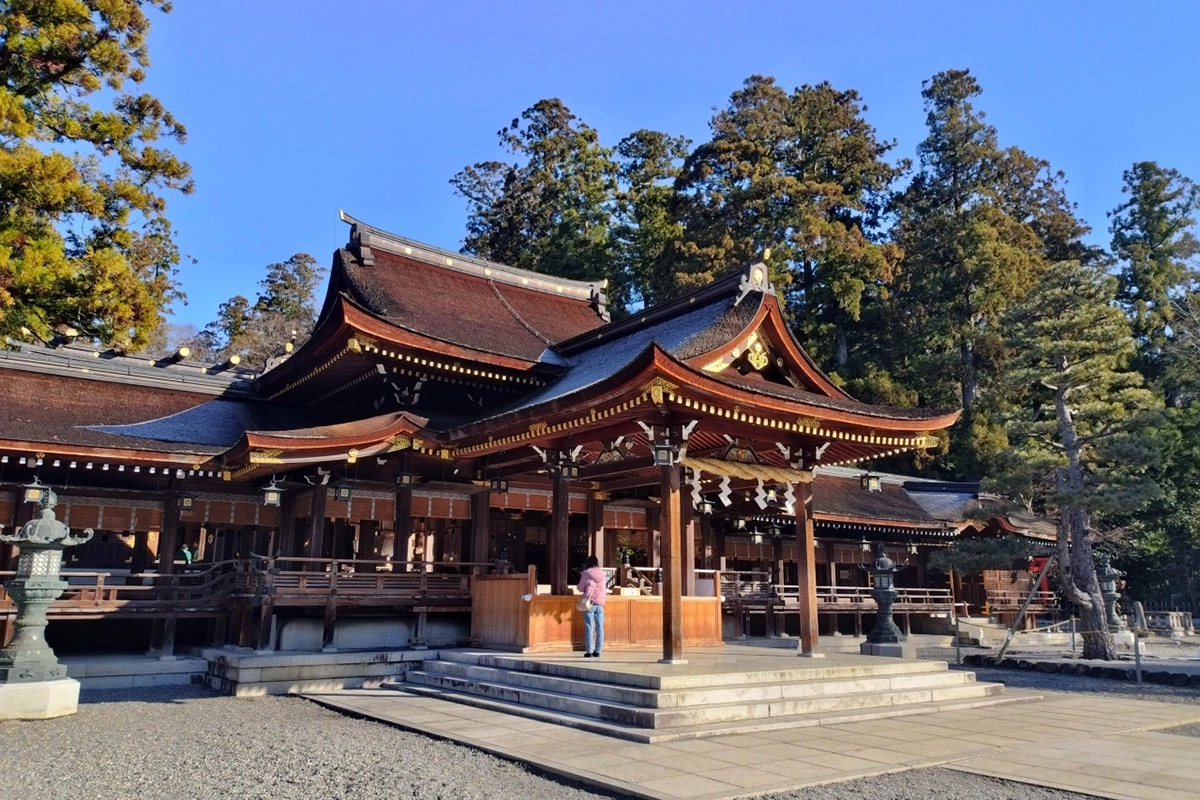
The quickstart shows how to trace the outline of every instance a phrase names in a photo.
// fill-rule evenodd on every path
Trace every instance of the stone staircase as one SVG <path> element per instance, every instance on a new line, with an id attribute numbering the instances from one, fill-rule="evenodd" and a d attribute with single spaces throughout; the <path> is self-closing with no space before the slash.
<path id="1" fill-rule="evenodd" d="M 443 651 L 406 674 L 403 681 L 384 682 L 386 688 L 514 714 L 640 742 L 655 742 L 846 722 L 975 707 L 1032 698 L 1003 696 L 1003 684 L 976 683 L 973 672 L 949 671 L 945 662 L 888 660 L 862 664 L 760 671 L 743 671 L 665 676 L 603 668 L 603 662 L 549 662 L 485 652 Z"/>

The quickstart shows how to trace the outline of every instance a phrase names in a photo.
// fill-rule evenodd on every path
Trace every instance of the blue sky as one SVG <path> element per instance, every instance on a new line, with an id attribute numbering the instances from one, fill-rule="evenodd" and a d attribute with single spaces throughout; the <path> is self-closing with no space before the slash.
<path id="1" fill-rule="evenodd" d="M 339 208 L 380 227 L 456 250 L 463 234 L 466 207 L 447 180 L 467 163 L 501 157 L 494 132 L 540 98 L 558 96 L 611 146 L 631 130 L 646 126 L 704 141 L 711 112 L 751 73 L 772 75 L 786 88 L 827 80 L 838 88 L 857 88 L 869 107 L 867 116 L 883 137 L 898 139 L 897 155 L 911 156 L 925 132 L 920 83 L 942 69 L 970 67 L 985 91 L 979 102 L 1005 145 L 1017 145 L 1067 173 L 1069 193 L 1101 244 L 1108 244 L 1106 212 L 1120 202 L 1121 172 L 1137 160 L 1156 160 L 1200 181 L 1200 2 L 709 2 L 386 2 L 382 0 L 177 0 L 172 14 L 151 13 L 149 90 L 159 96 L 190 131 L 180 154 L 194 166 L 196 194 L 171 198 L 169 208 L 183 251 L 198 260 L 180 270 L 189 305 L 177 307 L 173 321 L 202 326 L 233 293 L 253 296 L 266 264 L 305 250 L 326 264 L 348 233 L 336 216 Z"/>

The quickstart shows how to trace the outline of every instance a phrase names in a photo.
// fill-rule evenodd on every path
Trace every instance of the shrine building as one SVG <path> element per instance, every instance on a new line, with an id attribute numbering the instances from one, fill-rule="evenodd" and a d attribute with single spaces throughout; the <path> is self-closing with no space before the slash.
<path id="1" fill-rule="evenodd" d="M 949 609 L 949 589 L 920 568 L 928 549 L 945 544 L 970 524 L 922 504 L 922 487 L 869 474 L 861 465 L 893 454 L 933 447 L 959 412 L 868 405 L 854 400 L 818 369 L 788 328 L 764 263 L 746 265 L 680 298 L 613 321 L 606 310 L 605 284 L 565 280 L 461 255 L 394 235 L 344 215 L 350 242 L 334 254 L 327 294 L 310 339 L 261 374 L 234 363 L 194 364 L 183 351 L 157 362 L 70 343 L 55 348 L 10 342 L 0 354 L 5 409 L 0 418 L 0 522 L 12 529 L 34 516 L 26 488 L 49 485 L 60 497 L 56 513 L 71 529 L 94 528 L 93 540 L 66 553 L 71 589 L 51 610 L 53 644 L 92 641 L 169 653 L 176 643 L 232 643 L 262 650 L 467 643 L 527 651 L 572 649 L 582 642 L 571 593 L 586 556 L 595 554 L 613 578 L 606 633 L 611 648 L 660 648 L 667 662 L 753 624 L 770 633 L 794 624 L 800 655 L 817 655 L 818 631 L 835 632 L 869 607 L 862 561 L 867 540 L 886 540 L 898 561 L 913 561 L 912 589 L 928 590 L 923 610 Z M 756 576 L 770 585 L 771 604 L 757 620 L 730 606 L 729 588 Z M 11 624 L 13 605 L 0 591 L 0 634 Z M 12 548 L 0 544 L 0 581 L 14 563 Z"/>

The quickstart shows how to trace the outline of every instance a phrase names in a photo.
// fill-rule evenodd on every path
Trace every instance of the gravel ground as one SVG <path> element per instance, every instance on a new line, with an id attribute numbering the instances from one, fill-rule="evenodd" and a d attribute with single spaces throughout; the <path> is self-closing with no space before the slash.
<path id="1" fill-rule="evenodd" d="M 766 795 L 757 800 L 860 800 L 865 797 L 874 800 L 928 800 L 932 798 L 970 798 L 974 800 L 1092 800 L 1092 796 L 1016 782 L 1005 781 L 983 776 L 946 769 L 931 768 L 883 775 L 864 779 L 807 788 L 796 792 Z"/>
<path id="2" fill-rule="evenodd" d="M 85 693 L 78 716 L 40 722 L 0 723 L 0 765 L 5 797 L 57 800 L 137 798 L 224 798 L 286 800 L 409 798 L 416 800 L 499 798 L 516 800 L 610 798 L 616 795 L 546 775 L 460 745 L 345 716 L 293 697 L 230 698 L 196 686 Z M 1078 800 L 1084 796 L 941 769 L 925 769 L 771 795 L 772 800 L 897 800 L 970 797 L 979 800 Z"/>
<path id="3" fill-rule="evenodd" d="M 1065 692 L 1072 692 L 1132 699 L 1187 704 L 1200 704 L 1200 689 L 1193 687 L 1179 687 L 1100 678 L 1037 672 L 1028 670 L 962 666 L 955 667 L 955 652 L 953 648 L 924 648 L 918 651 L 919 657 L 947 661 L 952 669 L 962 669 L 975 672 L 979 681 L 1001 683 L 1013 688 Z M 970 653 L 991 651 L 963 648 L 963 657 Z"/>
<path id="4" fill-rule="evenodd" d="M 610 798 L 616 795 L 563 782 L 478 751 L 369 721 L 353 719 L 294 697 L 236 698 L 221 696 L 199 687 L 166 687 L 154 689 L 85 693 L 77 716 L 54 720 L 0 724 L 0 796 L 17 800 L 33 799 L 224 798 L 286 800 L 321 800 L 325 798 L 412 798 L 421 800 L 581 798 Z"/>

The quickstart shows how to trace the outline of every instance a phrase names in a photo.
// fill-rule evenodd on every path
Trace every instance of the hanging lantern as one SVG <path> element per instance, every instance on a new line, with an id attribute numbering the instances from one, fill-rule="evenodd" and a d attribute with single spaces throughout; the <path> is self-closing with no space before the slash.
<path id="1" fill-rule="evenodd" d="M 863 491 L 874 492 L 882 492 L 881 477 L 868 472 L 860 476 L 860 486 Z"/>
<path id="2" fill-rule="evenodd" d="M 654 451 L 654 465 L 659 467 L 672 466 L 675 462 L 676 448 L 670 444 L 656 444 L 653 449 Z"/>
<path id="3" fill-rule="evenodd" d="M 871 553 L 871 545 L 869 541 L 864 537 L 863 537 L 860 543 L 860 550 L 865 553 Z"/>
<path id="4" fill-rule="evenodd" d="M 283 489 L 277 485 L 277 480 L 273 477 L 270 484 L 263 488 L 263 505 L 280 507 L 281 503 Z"/>
<path id="5" fill-rule="evenodd" d="M 348 502 L 352 499 L 353 491 L 349 485 L 343 484 L 339 484 L 334 487 L 334 499 L 341 502 Z"/>
<path id="6" fill-rule="evenodd" d="M 503 493 L 508 493 L 508 484 L 507 480 L 499 478 L 493 478 L 490 482 L 490 489 L 492 492 Z"/>
<path id="7" fill-rule="evenodd" d="M 47 495 L 48 487 L 40 483 L 39 479 L 35 477 L 32 483 L 24 486 L 24 491 L 23 496 L 24 502 L 31 503 L 41 503 Z"/>

